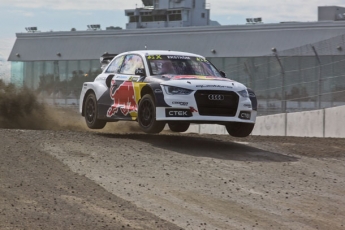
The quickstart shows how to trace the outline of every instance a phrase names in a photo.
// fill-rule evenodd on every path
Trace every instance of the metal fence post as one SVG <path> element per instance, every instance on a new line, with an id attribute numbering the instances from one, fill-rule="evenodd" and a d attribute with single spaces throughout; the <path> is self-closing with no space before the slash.
<path id="1" fill-rule="evenodd" d="M 321 101 L 322 85 L 321 83 L 322 79 L 321 75 L 322 73 L 322 66 L 320 58 L 317 52 L 315 47 L 312 44 L 311 46 L 318 62 L 319 68 L 318 85 L 318 109 L 322 108 L 321 107 Z"/>
<path id="2" fill-rule="evenodd" d="M 286 102 L 285 85 L 285 71 L 280 59 L 280 58 L 276 51 L 275 50 L 274 54 L 281 68 L 282 80 L 282 87 L 281 96 L 282 94 L 281 102 L 282 112 L 285 113 L 286 111 Z"/>

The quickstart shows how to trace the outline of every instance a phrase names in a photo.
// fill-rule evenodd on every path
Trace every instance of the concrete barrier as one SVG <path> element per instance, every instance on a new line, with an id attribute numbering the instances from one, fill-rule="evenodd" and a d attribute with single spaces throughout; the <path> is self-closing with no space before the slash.
<path id="1" fill-rule="evenodd" d="M 325 109 L 325 137 L 344 138 L 345 138 L 345 106 L 340 106 L 342 107 L 337 107 Z"/>
<path id="2" fill-rule="evenodd" d="M 224 125 L 215 125 L 207 124 L 204 124 L 200 125 L 200 134 L 216 134 L 221 135 L 228 134 L 226 130 Z"/>
<path id="3" fill-rule="evenodd" d="M 191 124 L 189 128 L 186 132 L 187 133 L 200 133 L 200 125 L 198 124 Z"/>
<path id="4" fill-rule="evenodd" d="M 288 136 L 307 137 L 323 137 L 324 135 L 324 110 L 317 110 L 315 111 L 301 112 L 291 113 L 287 114 L 287 131 L 286 135 Z"/>
<path id="5" fill-rule="evenodd" d="M 252 135 L 273 136 L 285 136 L 286 134 L 286 114 L 276 114 L 278 115 L 273 115 L 263 116 L 257 117 L 256 122 Z"/>
<path id="6" fill-rule="evenodd" d="M 265 116 L 261 116 L 257 117 L 256 123 L 253 131 L 251 135 L 274 136 L 285 136 L 308 137 L 322 137 L 345 138 L 345 126 L 343 125 L 345 122 L 345 106 L 335 107 L 326 109 L 303 112 L 280 114 Z M 200 125 L 196 124 L 192 124 L 186 133 L 213 134 L 224 135 L 228 135 L 228 134 L 224 126 L 220 125 L 214 125 L 206 124 Z"/>

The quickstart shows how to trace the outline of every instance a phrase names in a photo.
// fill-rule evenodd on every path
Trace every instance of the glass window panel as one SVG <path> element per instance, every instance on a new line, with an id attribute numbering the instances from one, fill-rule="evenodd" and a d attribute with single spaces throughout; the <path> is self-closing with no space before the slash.
<path id="1" fill-rule="evenodd" d="M 123 62 L 125 56 L 121 56 L 121 57 L 116 58 L 109 66 L 107 70 L 104 72 L 109 73 L 118 73 L 120 68 L 121 68 L 121 66 Z"/>
<path id="2" fill-rule="evenodd" d="M 22 87 L 24 82 L 24 62 L 11 62 L 11 83 L 12 83 L 19 87 Z"/>
<path id="3" fill-rule="evenodd" d="M 144 68 L 143 62 L 140 56 L 136 55 L 127 55 L 125 59 L 124 63 L 121 69 L 120 73 L 125 74 L 129 74 L 133 75 L 135 74 L 135 70 L 139 68 Z"/>

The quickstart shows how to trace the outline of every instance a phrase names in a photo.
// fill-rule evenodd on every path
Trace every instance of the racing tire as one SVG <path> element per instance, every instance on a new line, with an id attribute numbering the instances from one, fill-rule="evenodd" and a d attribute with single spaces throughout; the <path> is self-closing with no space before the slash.
<path id="1" fill-rule="evenodd" d="M 165 122 L 159 121 L 156 120 L 156 108 L 155 103 L 151 95 L 147 94 L 142 97 L 142 98 L 139 103 L 138 110 L 138 122 L 141 129 L 146 133 L 154 134 L 155 133 L 159 133 L 163 130 L 165 126 Z"/>
<path id="2" fill-rule="evenodd" d="M 85 101 L 84 108 L 84 113 L 85 119 L 87 126 L 91 129 L 103 129 L 107 122 L 102 120 L 97 119 L 98 114 L 98 110 L 97 101 L 96 97 L 94 93 L 92 93 L 88 95 Z"/>
<path id="3" fill-rule="evenodd" d="M 253 129 L 255 124 L 251 123 L 246 123 L 236 122 L 232 122 L 234 123 L 229 123 L 225 125 L 227 131 L 231 136 L 236 137 L 245 137 L 249 136 Z"/>
<path id="4" fill-rule="evenodd" d="M 174 122 L 170 122 L 168 123 L 169 129 L 173 132 L 183 132 L 187 131 L 190 125 L 190 123 Z"/>

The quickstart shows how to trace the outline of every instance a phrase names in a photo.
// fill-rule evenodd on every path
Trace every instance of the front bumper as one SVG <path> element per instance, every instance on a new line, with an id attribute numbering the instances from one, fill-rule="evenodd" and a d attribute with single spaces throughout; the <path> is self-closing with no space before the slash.
<path id="1" fill-rule="evenodd" d="M 163 121 L 184 121 L 192 123 L 204 123 L 223 124 L 227 122 L 232 122 L 255 123 L 257 111 L 253 109 L 251 100 L 247 97 L 242 97 L 233 91 L 220 91 L 200 90 L 188 95 L 164 95 L 164 100 L 169 107 L 156 107 L 156 120 Z"/>

